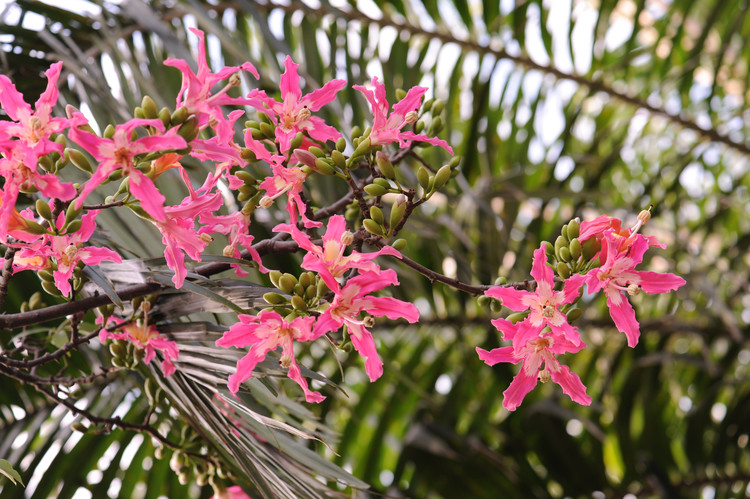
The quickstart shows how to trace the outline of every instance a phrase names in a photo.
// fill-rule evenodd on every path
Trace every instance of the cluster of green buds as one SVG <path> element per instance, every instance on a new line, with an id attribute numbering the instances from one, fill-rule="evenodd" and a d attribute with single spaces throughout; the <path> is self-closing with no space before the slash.
<path id="1" fill-rule="evenodd" d="M 444 165 L 433 174 L 425 166 L 421 166 L 417 172 L 417 180 L 420 186 L 423 190 L 423 198 L 428 199 L 446 185 L 448 181 L 458 175 L 459 171 L 458 169 L 461 157 L 456 155 L 448 164 Z"/>
<path id="2" fill-rule="evenodd" d="M 599 265 L 598 259 L 593 259 L 601 247 L 600 242 L 595 238 L 590 238 L 582 243 L 578 240 L 580 229 L 580 223 L 578 219 L 573 219 L 562 227 L 561 234 L 555 241 L 554 245 L 548 242 L 546 244 L 547 255 L 554 258 L 556 262 L 553 267 L 560 278 L 565 279 L 576 273 L 585 274 L 592 268 Z"/>
<path id="3" fill-rule="evenodd" d="M 112 356 L 111 362 L 115 367 L 132 370 L 136 369 L 138 365 L 142 360 L 145 354 L 145 350 L 135 345 L 135 343 L 127 340 L 115 340 L 110 343 L 109 348 L 110 353 Z"/>
<path id="4" fill-rule="evenodd" d="M 40 309 L 45 307 L 46 305 L 43 300 L 41 293 L 37 291 L 33 293 L 30 297 L 28 301 L 23 301 L 20 307 L 20 311 L 23 313 L 34 310 Z"/>
<path id="5" fill-rule="evenodd" d="M 180 438 L 178 442 L 179 449 L 173 452 L 169 462 L 170 468 L 177 474 L 179 482 L 184 485 L 193 481 L 202 486 L 209 484 L 213 485 L 217 479 L 223 480 L 229 477 L 224 469 L 205 453 L 204 439 L 186 423 L 181 429 Z M 164 457 L 165 448 L 163 446 L 156 449 L 155 456 L 158 460 Z"/>
<path id="6" fill-rule="evenodd" d="M 271 306 L 267 308 L 285 316 L 285 320 L 291 320 L 306 313 L 319 305 L 322 298 L 329 293 L 328 286 L 313 272 L 304 272 L 298 278 L 289 273 L 282 273 L 278 271 L 270 271 L 269 276 L 272 284 L 283 293 L 269 292 L 264 294 L 263 299 Z"/>

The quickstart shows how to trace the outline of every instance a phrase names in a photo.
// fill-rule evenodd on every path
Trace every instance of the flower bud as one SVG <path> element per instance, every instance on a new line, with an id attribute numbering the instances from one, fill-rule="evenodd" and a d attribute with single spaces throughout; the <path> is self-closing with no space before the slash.
<path id="1" fill-rule="evenodd" d="M 347 230 L 342 235 L 340 241 L 342 245 L 346 246 L 351 245 L 354 241 L 354 234 L 351 232 Z"/>
<path id="2" fill-rule="evenodd" d="M 307 305 L 304 299 L 298 295 L 295 295 L 291 297 L 291 303 L 293 307 L 295 310 L 306 311 L 307 309 Z"/>
<path id="3" fill-rule="evenodd" d="M 570 269 L 568 265 L 562 262 L 559 262 L 556 268 L 557 272 L 557 273 L 561 278 L 566 279 L 570 277 L 571 273 Z"/>
<path id="4" fill-rule="evenodd" d="M 578 239 L 574 237 L 571 241 L 569 245 L 570 254 L 573 260 L 578 260 L 582 253 L 582 245 Z M 571 228 L 569 225 L 568 232 L 571 235 Z"/>
<path id="5" fill-rule="evenodd" d="M 314 163 L 314 166 L 311 166 L 312 169 L 318 173 L 327 176 L 334 175 L 336 171 L 333 165 L 328 161 L 332 161 L 327 158 L 317 158 Z"/>
<path id="6" fill-rule="evenodd" d="M 287 298 L 282 295 L 274 292 L 264 293 L 263 297 L 264 301 L 271 305 L 282 305 L 287 303 Z"/>
<path id="7" fill-rule="evenodd" d="M 365 229 L 372 234 L 377 235 L 383 235 L 384 231 L 382 226 L 373 220 L 371 219 L 364 219 L 362 222 Z"/>
<path id="8" fill-rule="evenodd" d="M 401 252 L 407 247 L 407 243 L 406 239 L 400 238 L 392 242 L 391 246 L 398 251 Z"/>
<path id="9" fill-rule="evenodd" d="M 342 170 L 346 170 L 346 159 L 344 155 L 340 152 L 338 150 L 334 150 L 331 154 L 331 158 L 336 166 Z"/>
<path id="10" fill-rule="evenodd" d="M 290 274 L 285 272 L 279 279 L 279 287 L 284 293 L 288 294 L 292 294 L 294 287 L 297 283 L 297 278 Z"/>
<path id="11" fill-rule="evenodd" d="M 444 101 L 440 100 L 441 99 L 436 99 L 431 108 L 431 113 L 435 116 L 441 114 L 444 108 Z"/>
<path id="12" fill-rule="evenodd" d="M 430 179 L 430 175 L 428 169 L 421 165 L 417 172 L 417 179 L 420 186 L 427 192 L 429 184 Z"/>
<path id="13" fill-rule="evenodd" d="M 376 154 L 376 163 L 380 171 L 386 178 L 391 179 L 395 179 L 395 171 L 394 167 L 392 163 L 386 154 L 379 150 Z"/>
<path id="14" fill-rule="evenodd" d="M 574 239 L 578 237 L 580 233 L 580 224 L 575 218 L 568 223 L 567 234 L 569 239 Z"/>
<path id="15" fill-rule="evenodd" d="M 149 96 L 145 95 L 142 100 L 141 106 L 143 110 L 144 117 L 148 119 L 154 119 L 158 117 L 158 111 L 157 106 L 154 100 Z"/>
<path id="16" fill-rule="evenodd" d="M 280 278 L 283 274 L 277 270 L 273 270 L 268 273 L 270 279 L 272 283 L 275 287 L 280 288 L 279 280 Z"/>
<path id="17" fill-rule="evenodd" d="M 336 142 L 335 146 L 337 151 L 341 152 L 343 153 L 346 148 L 346 141 L 343 137 L 339 137 Z"/>
<path id="18" fill-rule="evenodd" d="M 47 220 L 52 220 L 52 214 L 48 204 L 43 199 L 37 199 L 35 203 L 35 207 L 38 214 L 43 218 Z"/>
<path id="19" fill-rule="evenodd" d="M 382 210 L 376 206 L 371 206 L 369 211 L 370 215 L 370 218 L 380 225 L 382 226 L 384 223 L 384 216 Z"/>
<path id="20" fill-rule="evenodd" d="M 186 107 L 182 106 L 174 111 L 170 117 L 170 121 L 172 125 L 182 124 L 189 116 L 189 111 Z"/>
<path id="21" fill-rule="evenodd" d="M 70 161 L 78 168 L 88 173 L 93 173 L 94 170 L 85 154 L 78 150 L 68 148 L 64 150 L 64 155 L 66 159 Z"/>
<path id="22" fill-rule="evenodd" d="M 382 187 L 381 185 L 375 184 L 371 184 L 364 187 L 365 192 L 370 195 L 374 197 L 383 196 L 387 192 L 386 188 Z"/>
<path id="23" fill-rule="evenodd" d="M 439 189 L 446 184 L 451 177 L 451 169 L 449 165 L 445 165 L 440 168 L 436 174 L 433 186 L 433 190 L 437 191 Z"/>
<path id="24" fill-rule="evenodd" d="M 391 228 L 396 227 L 401 221 L 405 213 L 407 204 L 407 198 L 403 194 L 398 196 L 391 209 L 389 220 L 389 224 Z"/>
<path id="25" fill-rule="evenodd" d="M 164 107 L 158 112 L 157 117 L 160 121 L 161 120 L 165 127 L 165 128 L 169 128 L 171 125 L 171 114 L 168 108 Z"/>

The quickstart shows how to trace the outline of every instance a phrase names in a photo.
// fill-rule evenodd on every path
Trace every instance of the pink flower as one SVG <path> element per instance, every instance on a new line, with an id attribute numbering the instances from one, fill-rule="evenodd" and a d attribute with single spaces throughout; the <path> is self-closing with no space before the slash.
<path id="1" fill-rule="evenodd" d="M 387 286 L 399 284 L 394 270 L 388 270 L 376 272 L 372 271 L 364 272 L 352 278 L 337 292 L 330 306 L 318 319 L 314 328 L 315 336 L 320 336 L 330 331 L 338 330 L 343 324 L 347 327 L 353 346 L 365 359 L 365 369 L 371 381 L 378 379 L 383 374 L 383 364 L 378 355 L 374 339 L 366 327 L 373 325 L 372 318 L 357 319 L 362 311 L 371 316 L 386 316 L 391 319 L 404 318 L 412 324 L 419 319 L 419 312 L 413 304 L 389 297 L 380 297 L 366 296 Z"/>
<path id="2" fill-rule="evenodd" d="M 89 132 L 73 127 L 69 132 L 69 137 L 90 153 L 100 164 L 96 171 L 85 185 L 76 202 L 76 207 L 80 208 L 86 196 L 107 179 L 110 174 L 120 169 L 128 177 L 130 192 L 139 199 L 144 210 L 157 221 L 165 220 L 164 205 L 165 198 L 156 187 L 151 179 L 135 168 L 134 157 L 144 153 L 182 149 L 187 145 L 184 139 L 176 134 L 178 128 L 173 128 L 166 132 L 163 123 L 157 119 L 133 119 L 125 123 L 117 125 L 111 139 L 101 138 Z M 131 140 L 131 135 L 135 129 L 142 126 L 155 128 L 159 135 L 147 136 Z"/>
<path id="3" fill-rule="evenodd" d="M 565 281 L 562 291 L 554 291 L 553 271 L 547 264 L 545 243 L 540 248 L 534 251 L 534 256 L 531 274 L 537 282 L 536 290 L 532 292 L 501 287 L 492 287 L 484 295 L 502 300 L 503 305 L 515 311 L 530 311 L 529 315 L 521 324 L 516 346 L 517 351 L 531 339 L 539 334 L 545 327 L 549 327 L 553 333 L 563 336 L 574 345 L 578 345 L 581 341 L 577 329 L 568 323 L 566 315 L 560 311 L 559 307 L 573 302 L 578 296 L 582 281 L 571 278 Z"/>
<path id="4" fill-rule="evenodd" d="M 278 163 L 274 162 L 270 164 L 272 171 L 272 175 L 265 178 L 258 186 L 266 191 L 266 195 L 261 198 L 260 203 L 260 208 L 269 208 L 275 199 L 286 192 L 288 199 L 286 208 L 290 216 L 292 224 L 296 224 L 298 219 L 298 213 L 306 227 L 319 227 L 321 223 L 310 220 L 306 215 L 307 207 L 300 195 L 302 191 L 304 182 L 308 175 L 305 171 L 298 167 L 286 167 Z"/>
<path id="5" fill-rule="evenodd" d="M 603 265 L 588 272 L 585 277 L 578 275 L 571 277 L 587 284 L 588 295 L 604 289 L 611 316 L 618 330 L 626 334 L 628 346 L 633 347 L 638 343 L 640 332 L 634 309 L 623 294 L 636 295 L 642 290 L 648 293 L 661 293 L 675 290 L 685 284 L 685 280 L 673 274 L 633 270 L 642 260 L 645 252 L 652 244 L 645 236 L 637 235 L 624 253 L 620 252 L 621 238 L 618 233 L 605 233 L 604 242 L 607 258 Z"/>
<path id="6" fill-rule="evenodd" d="M 165 245 L 164 254 L 168 268 L 175 272 L 172 281 L 177 289 L 181 288 L 187 273 L 185 265 L 185 253 L 194 261 L 200 261 L 202 253 L 206 246 L 212 239 L 208 234 L 202 233 L 195 229 L 196 219 L 200 216 L 219 209 L 223 203 L 220 193 L 204 193 L 199 195 L 191 191 L 190 195 L 184 199 L 180 205 L 165 207 L 165 219 L 161 221 L 152 221 L 163 236 L 162 241 Z"/>
<path id="7" fill-rule="evenodd" d="M 235 485 L 230 487 L 229 487 L 223 491 L 215 494 L 211 499 L 251 499 L 251 497 L 244 492 L 240 486 Z"/>
<path id="8" fill-rule="evenodd" d="M 232 126 L 226 120 L 221 105 L 238 105 L 251 104 L 247 99 L 230 97 L 227 92 L 235 83 L 231 83 L 211 96 L 211 90 L 219 81 L 224 80 L 241 70 L 248 71 L 258 79 L 259 76 L 256 69 L 248 62 L 238 67 L 225 67 L 217 73 L 212 73 L 206 60 L 205 39 L 203 31 L 195 28 L 190 28 L 191 32 L 199 38 L 197 63 L 199 69 L 195 74 L 189 64 L 184 60 L 168 58 L 163 64 L 179 69 L 183 74 L 182 86 L 176 100 L 176 108 L 185 107 L 190 115 L 196 115 L 201 129 L 210 123 L 219 133 L 223 133 Z"/>
<path id="9" fill-rule="evenodd" d="M 424 134 L 419 134 L 409 131 L 400 131 L 403 127 L 416 121 L 416 111 L 420 108 L 422 96 L 428 89 L 424 87 L 412 87 L 404 98 L 393 106 L 393 111 L 388 115 L 389 106 L 386 97 L 385 85 L 379 82 L 377 77 L 373 77 L 371 83 L 375 91 L 359 85 L 354 85 L 353 88 L 362 92 L 371 105 L 373 116 L 373 122 L 372 131 L 369 137 L 372 146 L 389 144 L 398 140 L 400 147 L 405 147 L 409 141 L 419 141 L 442 147 L 452 155 L 453 149 L 443 140 L 436 138 L 431 138 Z"/>
<path id="10" fill-rule="evenodd" d="M 330 290 L 336 291 L 341 289 L 337 279 L 350 269 L 356 268 L 362 271 L 379 271 L 380 267 L 372 260 L 381 255 L 389 255 L 400 258 L 401 254 L 391 246 L 385 246 L 377 252 L 369 253 L 361 253 L 353 250 L 349 256 L 344 255 L 346 247 L 353 242 L 353 235 L 346 230 L 345 218 L 340 215 L 335 215 L 330 218 L 323 240 L 323 248 L 312 243 L 309 237 L 293 224 L 280 224 L 273 228 L 274 232 L 288 232 L 297 244 L 307 252 L 303 258 L 302 268 L 318 272 Z"/>
<path id="11" fill-rule="evenodd" d="M 38 158 L 53 152 L 63 153 L 63 145 L 50 139 L 51 134 L 60 132 L 72 125 L 78 124 L 80 120 L 76 118 L 51 117 L 52 110 L 56 103 L 58 98 L 57 82 L 62 68 L 62 62 L 58 62 L 51 65 L 45 73 L 48 81 L 46 89 L 35 103 L 35 111 L 24 101 L 23 96 L 16 88 L 8 77 L 0 74 L 0 104 L 4 110 L 13 121 L 0 121 L 0 140 L 6 137 L 19 139 L 23 147 L 22 160 L 27 166 L 36 165 Z"/>
<path id="12" fill-rule="evenodd" d="M 336 141 L 341 135 L 335 128 L 325 124 L 322 119 L 310 115 L 316 111 L 336 98 L 336 93 L 346 85 L 346 80 L 335 79 L 328 82 L 321 88 L 303 96 L 300 89 L 297 66 L 288 55 L 285 60 L 285 71 L 282 75 L 280 84 L 282 103 L 266 96 L 264 92 L 254 91 L 247 97 L 254 97 L 265 103 L 268 109 L 258 108 L 262 111 L 267 111 L 276 125 L 275 135 L 280 147 L 280 152 L 284 153 L 289 150 L 291 141 L 300 131 L 306 131 L 312 139 L 324 142 L 329 140 Z"/>
<path id="13" fill-rule="evenodd" d="M 566 353 L 576 353 L 586 346 L 582 341 L 575 345 L 563 336 L 552 331 L 529 339 L 519 344 L 516 334 L 520 328 L 520 324 L 513 324 L 503 318 L 492 322 L 502 331 L 506 340 L 513 341 L 515 346 L 500 347 L 489 351 L 477 347 L 476 350 L 481 360 L 491 366 L 501 362 L 517 363 L 522 361 L 522 367 L 504 393 L 503 407 L 510 411 L 515 410 L 522 402 L 524 398 L 536 385 L 538 380 L 550 379 L 561 386 L 564 392 L 574 401 L 583 405 L 590 405 L 591 399 L 586 393 L 586 388 L 577 375 L 571 372 L 568 367 L 560 364 L 555 356 Z"/>
<path id="14" fill-rule="evenodd" d="M 92 235 L 96 227 L 95 219 L 98 211 L 88 211 L 81 219 L 82 225 L 76 233 L 61 235 L 45 235 L 43 240 L 21 252 L 21 256 L 28 259 L 36 256 L 44 259 L 53 258 L 57 267 L 53 272 L 55 284 L 64 296 L 70 297 L 72 290 L 70 282 L 74 270 L 79 261 L 89 265 L 96 265 L 105 260 L 121 263 L 121 257 L 110 249 L 83 245 Z M 60 213 L 56 224 L 58 229 L 62 229 L 65 219 L 64 214 Z"/>
<path id="15" fill-rule="evenodd" d="M 179 354 L 179 350 L 176 342 L 167 339 L 160 335 L 156 327 L 141 321 L 133 322 L 120 326 L 122 333 L 118 333 L 110 332 L 103 328 L 99 333 L 99 339 L 101 343 L 108 339 L 115 339 L 126 340 L 134 343 L 136 347 L 145 351 L 144 362 L 149 364 L 154 358 L 157 350 L 161 351 L 165 357 L 162 363 L 162 370 L 165 376 L 169 376 L 175 372 L 176 368 L 173 361 L 177 359 Z M 111 317 L 107 320 L 121 325 L 124 321 L 115 317 Z M 103 321 L 101 316 L 96 321 L 98 325 Z"/>
<path id="16" fill-rule="evenodd" d="M 584 242 L 590 238 L 594 237 L 601 242 L 607 234 L 617 240 L 617 252 L 624 252 L 634 241 L 640 228 L 650 219 L 650 212 L 644 209 L 638 216 L 637 223 L 632 227 L 622 227 L 622 222 L 618 219 L 604 214 L 590 221 L 582 221 L 580 227 L 580 232 L 578 238 L 580 242 Z M 647 240 L 650 246 L 664 248 L 667 246 L 659 242 L 655 236 L 639 236 Z M 597 256 L 601 262 L 607 260 L 607 245 L 603 245 Z"/>
<path id="17" fill-rule="evenodd" d="M 216 341 L 216 345 L 227 348 L 231 346 L 242 348 L 252 345 L 247 354 L 238 362 L 236 372 L 228 377 L 228 388 L 235 395 L 239 389 L 240 384 L 251 377 L 253 370 L 259 362 L 263 360 L 268 352 L 282 346 L 281 366 L 288 369 L 288 376 L 300 385 L 308 402 L 319 402 L 325 399 L 322 394 L 309 390 L 307 382 L 301 375 L 301 371 L 295 361 L 293 345 L 294 341 L 304 342 L 313 340 L 320 336 L 312 331 L 311 327 L 315 321 L 315 317 L 298 317 L 289 322 L 283 319 L 277 312 L 265 310 L 256 316 L 240 314 L 239 318 L 241 322 L 234 324 L 222 338 Z"/>

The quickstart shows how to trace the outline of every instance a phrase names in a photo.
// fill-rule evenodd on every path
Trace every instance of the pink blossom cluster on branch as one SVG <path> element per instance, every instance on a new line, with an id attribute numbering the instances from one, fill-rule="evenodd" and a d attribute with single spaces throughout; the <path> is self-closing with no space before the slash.
<path id="1" fill-rule="evenodd" d="M 628 346 L 633 347 L 638 343 L 640 333 L 634 310 L 627 297 L 636 295 L 643 291 L 647 293 L 662 293 L 674 290 L 685 284 L 685 280 L 673 274 L 634 270 L 650 246 L 664 247 L 655 238 L 644 236 L 637 231 L 650 219 L 650 211 L 642 211 L 634 228 L 623 228 L 620 220 L 606 215 L 582 223 L 572 222 L 567 228 L 572 240 L 569 247 L 557 244 L 557 255 L 563 265 L 558 272 L 562 277 L 570 272 L 569 261 L 576 267 L 579 262 L 586 264 L 581 272 L 563 277 L 562 290 L 555 291 L 554 271 L 548 264 L 548 247 L 545 242 L 534 253 L 531 275 L 537 284 L 535 292 L 499 287 L 490 288 L 485 295 L 502 301 L 503 305 L 514 311 L 526 313 L 524 319 L 516 322 L 501 318 L 491 321 L 512 346 L 499 347 L 490 351 L 477 347 L 477 352 L 481 360 L 491 366 L 502 362 L 522 363 L 521 369 L 504 394 L 503 406 L 510 411 L 515 410 L 539 380 L 545 381 L 550 379 L 561 386 L 565 394 L 580 404 L 589 405 L 592 401 L 579 377 L 566 366 L 559 363 L 556 356 L 567 353 L 577 353 L 585 347 L 577 328 L 571 325 L 562 309 L 573 310 L 570 305 L 579 299 L 581 287 L 586 283 L 588 295 L 604 290 L 611 316 L 618 330 L 626 334 Z M 583 253 L 582 244 L 588 240 L 601 248 L 588 259 Z M 549 245 L 552 254 L 556 251 Z"/>
<path id="2" fill-rule="evenodd" d="M 437 137 L 439 118 L 426 128 L 423 116 L 439 114 L 443 107 L 422 105 L 426 87 L 412 87 L 391 107 L 383 83 L 373 77 L 369 87 L 354 85 L 371 107 L 373 125 L 349 138 L 314 114 L 333 101 L 348 82 L 336 78 L 303 96 L 297 65 L 287 56 L 280 82 L 280 101 L 257 89 L 235 98 L 229 92 L 240 85 L 242 72 L 260 77 L 250 62 L 211 73 L 206 58 L 203 32 L 191 30 L 200 39 L 197 73 L 184 60 L 169 59 L 164 63 L 182 72 L 182 84 L 173 110 L 160 109 L 147 97 L 129 122 L 108 126 L 98 135 L 81 112 L 68 106 L 66 118 L 52 116 L 62 64 L 57 62 L 47 71 L 48 85 L 32 110 L 7 77 L 0 75 L 0 102 L 12 121 L 0 122 L 0 174 L 4 179 L 0 209 L 0 242 L 13 250 L 11 271 L 36 270 L 47 291 L 75 300 L 85 278 L 82 267 L 122 259 L 114 250 L 89 245 L 100 210 L 122 208 L 149 222 L 162 237 L 165 261 L 176 289 L 184 287 L 189 275 L 188 259 L 198 263 L 216 236 L 227 237 L 223 257 L 251 259 L 281 292 L 264 295 L 269 306 L 255 314 L 243 314 L 215 345 L 247 349 L 227 383 L 234 395 L 267 355 L 281 347 L 280 365 L 301 388 L 308 402 L 320 402 L 325 396 L 310 389 L 295 358 L 294 342 L 310 342 L 337 332 L 364 358 L 365 371 L 372 382 L 383 375 L 383 366 L 372 332 L 375 316 L 417 322 L 420 314 L 412 303 L 374 294 L 399 283 L 396 272 L 375 262 L 381 255 L 401 259 L 402 240 L 395 239 L 411 213 L 457 174 L 458 158 L 438 169 L 421 165 L 415 175 L 419 188 L 403 188 L 396 173 L 399 161 L 418 144 L 437 146 L 452 155 L 451 145 Z M 521 370 L 505 392 L 504 407 L 513 411 L 540 379 L 552 378 L 575 401 L 587 405 L 592 401 L 580 379 L 556 358 L 586 347 L 577 328 L 569 320 L 585 283 L 589 295 L 603 290 L 616 327 L 627 335 L 629 347 L 638 343 L 639 327 L 626 295 L 672 291 L 685 283 L 679 276 L 635 270 L 649 247 L 660 243 L 637 232 L 648 216 L 642 215 L 636 228 L 621 228 L 621 222 L 605 215 L 570 229 L 563 246 L 544 244 L 534 252 L 531 274 L 537 284 L 534 291 L 497 286 L 485 292 L 524 317 L 492 321 L 510 345 L 489 351 L 477 348 L 480 358 L 491 365 L 501 362 L 522 363 Z M 166 377 L 179 370 L 179 348 L 148 321 L 149 307 L 134 307 L 130 317 L 100 317 L 102 341 L 113 338 L 137 346 L 146 363 L 160 355 Z M 250 230 L 256 209 L 267 209 L 284 196 L 287 222 L 274 226 L 275 239 L 290 240 L 303 255 L 300 267 L 308 271 L 297 276 L 265 268 Z M 347 183 L 351 195 L 329 212 L 304 195 L 308 179 L 324 175 Z M 182 163 L 188 156 L 213 166 L 200 186 L 194 186 Z M 170 206 L 158 186 L 160 176 L 169 175 L 186 194 L 180 203 Z M 61 181 L 57 173 L 70 162 L 89 176 L 80 186 Z M 100 205 L 86 205 L 93 193 L 117 181 L 120 187 Z M 256 109 L 259 122 L 247 122 L 242 134 L 234 132 L 247 107 Z M 260 160 L 265 163 L 265 177 L 259 181 L 245 167 Z M 18 209 L 21 192 L 37 199 L 34 208 Z M 228 212 L 225 195 L 243 204 L 240 209 Z M 238 276 L 249 275 L 236 261 L 231 264 Z M 349 231 L 345 215 L 353 212 L 355 221 Z M 395 198 L 386 217 L 382 207 Z M 547 263 L 551 255 L 558 261 L 554 268 Z M 399 148 L 388 155 L 384 146 Z"/>

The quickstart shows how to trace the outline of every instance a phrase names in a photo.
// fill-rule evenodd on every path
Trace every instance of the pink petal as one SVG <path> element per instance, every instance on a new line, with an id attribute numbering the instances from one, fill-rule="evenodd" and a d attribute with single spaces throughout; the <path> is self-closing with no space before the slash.
<path id="1" fill-rule="evenodd" d="M 297 70 L 298 65 L 293 62 L 290 56 L 287 56 L 285 60 L 285 71 L 281 76 L 280 82 L 281 96 L 284 101 L 292 97 L 295 102 L 299 101 L 301 94 L 299 83 L 299 76 Z"/>
<path id="2" fill-rule="evenodd" d="M 645 292 L 650 293 L 661 293 L 675 290 L 687 283 L 682 277 L 669 273 L 661 273 L 645 271 L 631 271 L 635 274 L 637 274 L 640 279 L 638 283 Z"/>
<path id="3" fill-rule="evenodd" d="M 391 319 L 405 318 L 410 323 L 416 323 L 419 319 L 419 311 L 412 303 L 408 303 L 391 297 L 370 297 L 368 300 L 372 303 L 373 307 L 366 310 L 370 315 L 377 316 L 385 316 Z"/>
<path id="4" fill-rule="evenodd" d="M 522 402 L 526 394 L 527 394 L 537 385 L 537 374 L 529 375 L 525 374 L 525 369 L 522 367 L 509 386 L 503 393 L 504 398 L 503 403 L 503 407 L 510 411 L 514 411 Z"/>
<path id="5" fill-rule="evenodd" d="M 535 250 L 532 265 L 531 276 L 539 283 L 548 283 L 551 289 L 554 285 L 554 276 L 552 268 L 547 264 L 546 245 L 542 243 L 541 247 Z"/>
<path id="6" fill-rule="evenodd" d="M 639 324 L 636 319 L 635 312 L 628 300 L 623 297 L 618 289 L 611 291 L 607 290 L 607 305 L 610 310 L 610 314 L 618 330 L 625 333 L 629 347 L 634 347 L 638 342 L 640 334 L 639 328 Z M 615 294 L 619 295 L 619 299 L 611 295 Z"/>
<path id="7" fill-rule="evenodd" d="M 139 199 L 144 210 L 156 220 L 163 222 L 166 218 L 164 207 L 165 198 L 156 187 L 152 180 L 138 170 L 133 169 L 130 173 L 129 177 L 129 182 L 130 192 L 138 199 Z"/>
<path id="8" fill-rule="evenodd" d="M 318 111 L 323 106 L 329 103 L 335 99 L 337 93 L 346 86 L 347 82 L 341 79 L 335 79 L 328 82 L 321 88 L 313 91 L 307 95 L 302 100 L 308 104 L 308 109 L 313 112 Z"/>
<path id="9" fill-rule="evenodd" d="M 561 386 L 563 392 L 576 402 L 583 405 L 590 405 L 592 401 L 591 397 L 586 394 L 586 388 L 577 374 L 571 372 L 567 366 L 561 365 L 559 371 L 550 370 L 551 380 Z"/>
<path id="10" fill-rule="evenodd" d="M 303 390 L 307 402 L 314 403 L 318 403 L 324 400 L 326 397 L 319 393 L 309 390 L 307 381 L 301 376 L 300 369 L 294 361 L 289 367 L 288 377 L 298 383 Z"/>
<path id="11" fill-rule="evenodd" d="M 356 324 L 348 323 L 349 331 L 353 346 L 361 356 L 365 358 L 365 366 L 366 372 L 371 381 L 378 379 L 383 374 L 383 364 L 377 353 L 375 342 L 370 332 L 362 326 Z"/>
<path id="12" fill-rule="evenodd" d="M 513 354 L 513 346 L 496 348 L 490 351 L 485 350 L 479 347 L 476 347 L 476 351 L 480 359 L 490 366 L 494 365 L 501 362 L 506 362 L 514 364 L 518 363 L 521 359 L 516 358 Z"/>
<path id="13" fill-rule="evenodd" d="M 497 286 L 491 288 L 485 292 L 485 295 L 494 298 L 500 299 L 503 305 L 515 311 L 523 311 L 529 309 L 528 305 L 524 303 L 524 298 L 529 297 L 536 300 L 536 295 L 530 292 L 521 290 L 517 290 L 513 288 L 508 288 Z"/>

